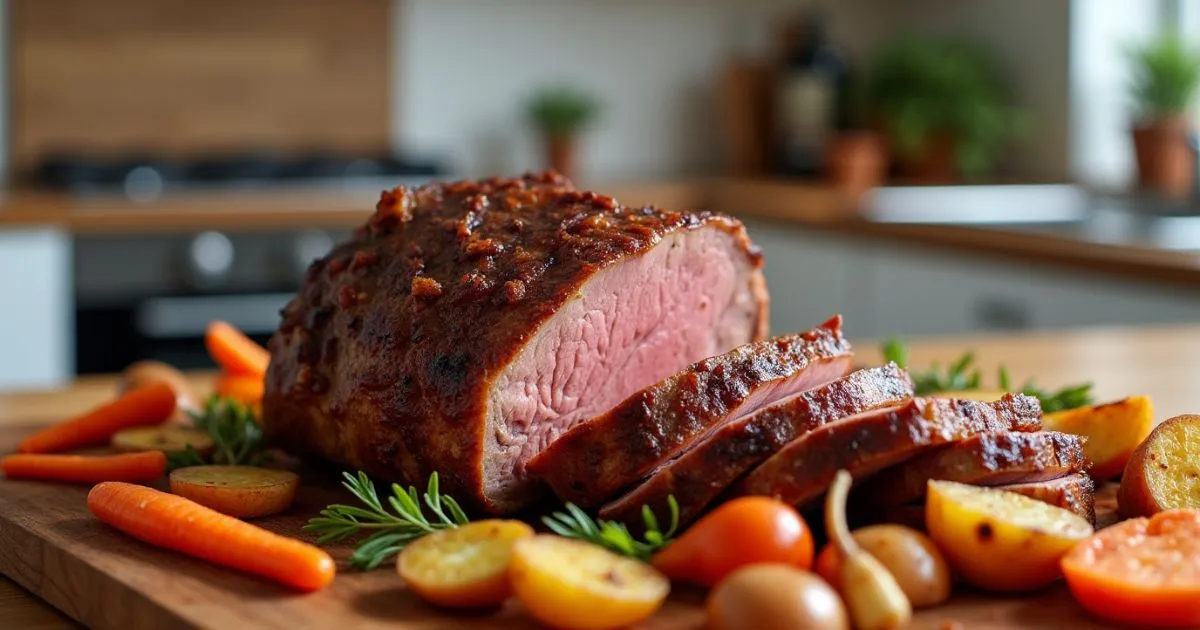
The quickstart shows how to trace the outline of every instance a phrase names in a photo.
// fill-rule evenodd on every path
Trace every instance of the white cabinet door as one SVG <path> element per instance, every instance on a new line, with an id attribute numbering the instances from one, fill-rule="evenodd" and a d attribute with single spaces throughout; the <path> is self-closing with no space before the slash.
<path id="1" fill-rule="evenodd" d="M 70 272 L 71 241 L 68 235 L 54 229 L 0 230 L 0 389 L 45 388 L 64 384 L 72 377 L 74 351 L 72 282 Z"/>

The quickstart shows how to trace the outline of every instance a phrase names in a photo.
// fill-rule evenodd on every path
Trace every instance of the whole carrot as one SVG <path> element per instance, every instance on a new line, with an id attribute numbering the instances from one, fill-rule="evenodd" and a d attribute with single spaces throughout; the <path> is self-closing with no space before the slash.
<path id="1" fill-rule="evenodd" d="M 268 351 L 233 326 L 223 321 L 214 321 L 206 328 L 205 339 L 205 346 L 211 358 L 225 371 L 230 374 L 256 377 L 260 379 L 266 374 L 270 359 Z"/>
<path id="2" fill-rule="evenodd" d="M 10 455 L 0 459 L 0 468 L 7 477 L 17 479 L 32 479 L 78 483 L 97 483 L 107 481 L 148 482 L 159 478 L 165 473 L 167 461 L 164 453 L 160 451 L 145 451 L 135 453 L 96 456 L 48 454 L 22 454 Z"/>
<path id="3" fill-rule="evenodd" d="M 102 521 L 131 536 L 148 543 L 177 551 L 224 566 L 263 576 L 304 591 L 316 591 L 326 586 L 333 580 L 336 571 L 334 561 L 326 552 L 310 544 L 277 534 L 202 506 L 190 500 L 142 486 L 119 482 L 105 482 L 92 487 L 87 500 L 89 510 Z"/>
<path id="4" fill-rule="evenodd" d="M 17 448 L 20 453 L 51 453 L 89 445 L 107 443 L 113 434 L 124 428 L 162 423 L 173 414 L 176 404 L 176 394 L 168 384 L 158 381 L 128 391 L 116 399 L 66 422 L 40 431 L 24 439 Z"/>

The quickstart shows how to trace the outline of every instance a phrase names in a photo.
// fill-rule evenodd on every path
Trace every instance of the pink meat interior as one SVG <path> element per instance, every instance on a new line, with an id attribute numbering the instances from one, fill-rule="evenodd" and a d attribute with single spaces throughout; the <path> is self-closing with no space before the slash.
<path id="1" fill-rule="evenodd" d="M 544 322 L 494 383 L 489 401 L 484 469 L 486 493 L 498 499 L 517 498 L 530 491 L 524 464 L 577 422 L 601 414 L 640 389 L 657 382 L 706 357 L 721 354 L 752 339 L 759 314 L 757 295 L 762 291 L 761 278 L 740 244 L 726 231 L 712 227 L 674 232 L 640 256 L 627 258 L 594 274 L 558 312 Z"/>

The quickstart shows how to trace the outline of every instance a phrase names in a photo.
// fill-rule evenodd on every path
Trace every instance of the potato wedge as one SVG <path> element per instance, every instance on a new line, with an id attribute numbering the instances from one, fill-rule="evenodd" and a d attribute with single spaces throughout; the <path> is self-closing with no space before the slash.
<path id="1" fill-rule="evenodd" d="M 511 595 L 511 588 L 508 573 L 514 542 L 520 539 L 534 536 L 533 528 L 523 522 L 512 520 L 485 520 L 432 533 L 409 544 L 397 558 L 397 570 L 407 587 L 424 600 L 440 606 L 454 608 L 477 608 L 499 605 Z"/>
<path id="2" fill-rule="evenodd" d="M 1113 402 L 1045 414 L 1043 418 L 1044 429 L 1080 435 L 1086 437 L 1082 450 L 1093 465 L 1089 472 L 1095 479 L 1102 480 L 1110 479 L 1122 473 L 1134 449 L 1146 439 L 1153 425 L 1153 407 L 1150 397 L 1136 396 Z"/>
<path id="3" fill-rule="evenodd" d="M 121 452 L 132 452 L 158 450 L 166 453 L 183 452 L 190 446 L 203 455 L 211 453 L 216 444 L 206 432 L 190 427 L 171 425 L 162 426 L 134 427 L 121 430 L 114 434 L 110 441 L 111 448 Z"/>
<path id="4" fill-rule="evenodd" d="M 552 627 L 576 630 L 602 629 L 626 626 L 650 617 L 662 605 L 670 590 L 669 580 L 648 564 L 622 556 L 587 542 L 550 535 L 538 535 L 515 542 L 509 573 L 514 593 L 528 611 L 541 622 Z"/>
<path id="5" fill-rule="evenodd" d="M 1123 517 L 1151 516 L 1165 510 L 1176 508 L 1200 508 L 1200 463 L 1195 450 L 1200 441 L 1200 415 L 1184 415 L 1169 419 L 1158 425 L 1134 451 L 1125 469 L 1118 495 L 1118 510 Z"/>
<path id="6" fill-rule="evenodd" d="M 1093 528 L 1086 520 L 1071 512 L 1015 493 L 945 481 L 930 481 L 926 500 L 926 523 L 929 535 L 942 551 L 951 565 L 968 583 L 986 590 L 1000 592 L 1018 592 L 1039 589 L 1061 577 L 1059 561 L 1073 546 L 1093 534 Z"/>
<path id="7" fill-rule="evenodd" d="M 289 471 L 246 466 L 209 465 L 181 468 L 170 472 L 169 479 L 171 492 L 222 513 L 239 518 L 254 518 L 278 513 L 288 509 L 294 500 L 299 486 L 299 476 Z"/>

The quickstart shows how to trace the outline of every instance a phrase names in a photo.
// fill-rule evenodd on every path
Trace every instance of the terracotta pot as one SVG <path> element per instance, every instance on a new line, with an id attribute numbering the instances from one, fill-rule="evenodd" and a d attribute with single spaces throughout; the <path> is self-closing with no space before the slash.
<path id="1" fill-rule="evenodd" d="M 851 131 L 839 133 L 829 144 L 826 157 L 826 179 L 852 200 L 856 200 L 865 192 L 882 184 L 886 173 L 887 163 L 885 144 L 880 135 L 869 131 Z"/>
<path id="2" fill-rule="evenodd" d="M 900 159 L 898 165 L 899 175 L 908 182 L 920 184 L 941 184 L 958 182 L 961 178 L 955 158 L 954 140 L 944 135 L 937 135 L 927 139 L 924 150 L 920 155 Z"/>
<path id="3" fill-rule="evenodd" d="M 545 146 L 547 167 L 561 174 L 569 179 L 573 179 L 575 175 L 576 137 L 572 135 L 553 135 L 545 138 Z"/>
<path id="4" fill-rule="evenodd" d="M 1138 171 L 1138 184 L 1139 188 L 1172 197 L 1185 197 L 1191 192 L 1196 172 L 1195 157 L 1188 145 L 1188 135 L 1192 128 L 1185 115 L 1161 117 L 1132 129 L 1132 133 Z"/>

